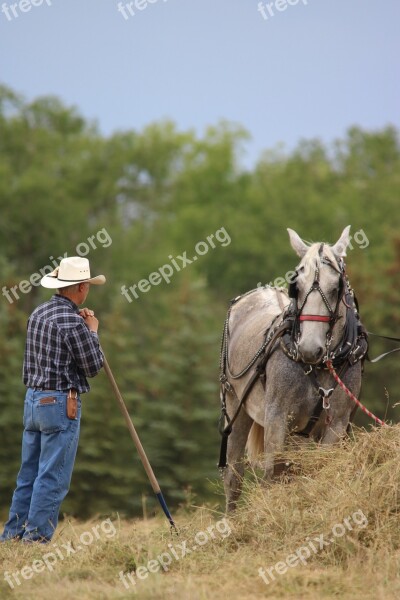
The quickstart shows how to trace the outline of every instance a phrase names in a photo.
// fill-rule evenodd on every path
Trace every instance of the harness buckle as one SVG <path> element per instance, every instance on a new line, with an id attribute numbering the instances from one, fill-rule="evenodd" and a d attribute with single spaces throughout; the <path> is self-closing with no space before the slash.
<path id="1" fill-rule="evenodd" d="M 231 393 L 233 388 L 232 387 L 229 381 L 227 380 L 225 380 L 224 384 L 223 384 L 225 388 L 225 390 L 229 393 Z"/>
<path id="2" fill-rule="evenodd" d="M 319 395 L 322 397 L 323 403 L 323 407 L 326 411 L 330 409 L 330 401 L 329 399 L 334 391 L 334 388 L 324 389 L 324 388 L 320 386 L 318 390 Z"/>

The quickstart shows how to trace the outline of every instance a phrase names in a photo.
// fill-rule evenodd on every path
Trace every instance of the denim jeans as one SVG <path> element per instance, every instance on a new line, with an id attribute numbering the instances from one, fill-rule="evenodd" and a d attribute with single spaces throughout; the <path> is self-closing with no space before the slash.
<path id="1" fill-rule="evenodd" d="M 78 395 L 78 412 L 76 421 L 67 417 L 66 406 L 67 392 L 51 391 L 40 391 L 28 388 L 24 406 L 22 453 L 21 467 L 17 479 L 17 486 L 13 495 L 9 516 L 0 540 L 4 541 L 11 538 L 20 538 L 24 541 L 50 541 L 57 526 L 60 506 L 69 489 L 79 439 L 81 408 L 81 401 Z"/>

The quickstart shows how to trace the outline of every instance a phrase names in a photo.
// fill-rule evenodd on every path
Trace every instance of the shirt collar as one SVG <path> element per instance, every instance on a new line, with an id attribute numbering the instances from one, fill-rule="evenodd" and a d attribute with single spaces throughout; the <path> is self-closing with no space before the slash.
<path id="1" fill-rule="evenodd" d="M 69 306 L 75 311 L 73 312 L 79 312 L 78 306 L 70 299 L 66 297 L 59 294 L 54 294 L 53 299 Z"/>

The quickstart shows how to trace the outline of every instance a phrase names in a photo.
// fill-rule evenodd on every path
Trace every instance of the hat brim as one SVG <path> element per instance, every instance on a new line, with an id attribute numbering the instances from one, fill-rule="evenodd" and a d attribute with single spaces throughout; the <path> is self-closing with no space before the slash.
<path id="1" fill-rule="evenodd" d="M 87 279 L 82 280 L 72 281 L 59 280 L 56 276 L 46 275 L 41 279 L 41 285 L 46 288 L 51 289 L 59 289 L 80 283 L 89 283 L 92 285 L 102 285 L 106 283 L 106 279 L 104 275 L 100 275 Z"/>

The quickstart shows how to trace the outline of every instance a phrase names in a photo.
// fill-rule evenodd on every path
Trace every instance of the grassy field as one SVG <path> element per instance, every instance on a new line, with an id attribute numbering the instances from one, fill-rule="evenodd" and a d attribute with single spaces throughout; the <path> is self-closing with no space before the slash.
<path id="1" fill-rule="evenodd" d="M 336 448 L 311 447 L 288 453 L 293 465 L 286 481 L 264 488 L 254 474 L 247 478 L 240 508 L 234 516 L 227 517 L 209 507 L 182 509 L 176 516 L 180 535 L 172 535 L 165 520 L 160 517 L 147 520 L 121 521 L 114 517 L 81 523 L 66 520 L 61 523 L 52 542 L 47 545 L 23 545 L 13 542 L 0 545 L 0 598 L 20 600 L 72 600 L 107 600 L 137 598 L 147 600 L 225 600 L 270 598 L 275 599 L 318 600 L 329 598 L 387 600 L 400 599 L 400 425 L 357 433 L 354 440 L 349 439 Z"/>

